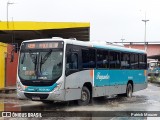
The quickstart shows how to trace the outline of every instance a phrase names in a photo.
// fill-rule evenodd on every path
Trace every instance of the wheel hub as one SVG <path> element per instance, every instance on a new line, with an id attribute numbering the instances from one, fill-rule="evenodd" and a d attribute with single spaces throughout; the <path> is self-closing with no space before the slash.
<path id="1" fill-rule="evenodd" d="M 128 87 L 128 97 L 131 97 L 132 95 L 132 88 L 130 84 Z"/>
<path id="2" fill-rule="evenodd" d="M 86 101 L 87 99 L 87 94 L 84 90 L 82 93 L 82 101 Z"/>

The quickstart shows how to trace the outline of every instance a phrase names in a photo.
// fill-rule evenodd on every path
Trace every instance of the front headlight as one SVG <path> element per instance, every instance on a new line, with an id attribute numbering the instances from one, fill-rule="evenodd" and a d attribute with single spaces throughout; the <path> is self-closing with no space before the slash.
<path id="1" fill-rule="evenodd" d="M 57 91 L 61 88 L 62 84 L 63 83 L 58 83 L 56 87 L 54 88 L 53 92 Z"/>
<path id="2" fill-rule="evenodd" d="M 23 85 L 22 87 L 18 81 L 17 83 L 17 89 L 21 91 L 24 91 Z"/>

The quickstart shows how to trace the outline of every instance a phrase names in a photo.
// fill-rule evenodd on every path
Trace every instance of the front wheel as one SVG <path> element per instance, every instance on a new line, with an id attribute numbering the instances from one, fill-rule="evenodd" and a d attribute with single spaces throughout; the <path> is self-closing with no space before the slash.
<path id="1" fill-rule="evenodd" d="M 131 83 L 128 83 L 127 86 L 126 93 L 126 97 L 131 98 L 132 96 L 133 91 L 133 87 Z"/>
<path id="2" fill-rule="evenodd" d="M 78 105 L 83 106 L 87 105 L 89 103 L 90 99 L 90 92 L 87 87 L 83 86 L 82 89 L 81 94 L 81 98 L 82 99 L 78 100 Z"/>

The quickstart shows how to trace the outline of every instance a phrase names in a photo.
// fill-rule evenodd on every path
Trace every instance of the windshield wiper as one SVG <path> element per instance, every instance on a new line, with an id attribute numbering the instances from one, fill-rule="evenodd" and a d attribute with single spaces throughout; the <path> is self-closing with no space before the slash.
<path id="1" fill-rule="evenodd" d="M 37 54 L 35 58 L 35 55 L 33 58 L 32 53 L 32 52 L 33 51 L 29 50 L 29 53 L 33 63 L 36 64 L 37 62 Z"/>
<path id="2" fill-rule="evenodd" d="M 21 64 L 23 64 L 24 63 L 25 53 L 24 53 L 21 60 Z"/>
<path id="3" fill-rule="evenodd" d="M 32 51 L 30 49 L 29 52 L 32 62 L 35 64 L 34 70 L 37 71 L 37 58 L 38 58 L 36 53 L 36 56 L 33 57 L 32 55 Z M 37 72 L 36 71 L 36 73 L 37 73 Z"/>
<path id="4" fill-rule="evenodd" d="M 50 49 L 49 52 L 48 51 L 42 59 L 42 55 L 41 54 L 40 66 L 39 70 L 40 70 L 39 72 L 41 73 L 41 70 L 42 66 L 46 61 L 48 59 L 52 52 L 52 49 Z"/>
<path id="5" fill-rule="evenodd" d="M 50 49 L 50 51 L 46 53 L 46 54 L 42 59 L 42 55 L 41 58 L 41 62 L 39 63 L 44 64 L 48 58 L 51 54 L 52 53 L 52 49 Z"/>

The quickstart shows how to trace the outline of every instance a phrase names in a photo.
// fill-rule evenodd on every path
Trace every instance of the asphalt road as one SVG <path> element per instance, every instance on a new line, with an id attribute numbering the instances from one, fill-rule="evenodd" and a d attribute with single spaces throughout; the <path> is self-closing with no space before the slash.
<path id="1" fill-rule="evenodd" d="M 106 117 L 101 117 L 105 114 L 111 114 L 103 111 L 113 111 L 112 113 L 115 114 L 122 114 L 114 111 L 125 111 L 123 113 L 127 112 L 128 111 L 136 111 L 134 112 L 141 111 L 160 111 L 160 85 L 154 84 L 148 84 L 148 88 L 134 93 L 132 98 L 128 98 L 122 97 L 113 96 L 108 98 L 98 98 L 94 99 L 92 103 L 90 105 L 86 106 L 78 106 L 76 103 L 72 102 L 58 102 L 51 104 L 44 104 L 44 103 L 27 100 L 19 100 L 15 98 L 16 94 L 5 95 L 1 95 L 0 100 L 0 107 L 1 111 L 19 111 L 23 112 L 25 111 L 34 112 L 47 111 L 51 113 L 53 113 L 53 111 L 55 111 L 63 113 L 62 111 L 66 112 L 83 111 L 85 114 L 84 110 L 88 112 L 92 111 L 95 113 L 100 114 L 97 112 L 100 112 L 104 114 L 100 117 L 81 117 L 82 116 L 76 117 L 69 117 L 69 116 L 64 118 L 59 116 L 60 117 L 55 117 L 51 119 L 70 119 L 85 120 L 92 119 L 96 120 L 98 118 L 98 119 L 111 120 L 137 120 L 137 119 L 142 120 L 151 120 L 149 119 L 157 120 L 155 119 L 160 120 L 160 118 L 158 117 L 140 117 L 142 116 L 136 117 L 127 116 L 125 117 L 118 117 L 118 118 L 111 115 L 112 116 Z M 45 119 L 50 119 L 46 112 L 46 116 Z M 14 119 L 16 120 L 17 118 L 6 118 L 7 120 Z M 23 119 L 34 119 L 34 118 L 30 117 L 32 118 L 23 118 Z M 43 119 L 41 118 L 36 118 L 39 119 Z M 22 118 L 18 118 L 19 119 L 22 119 Z"/>

